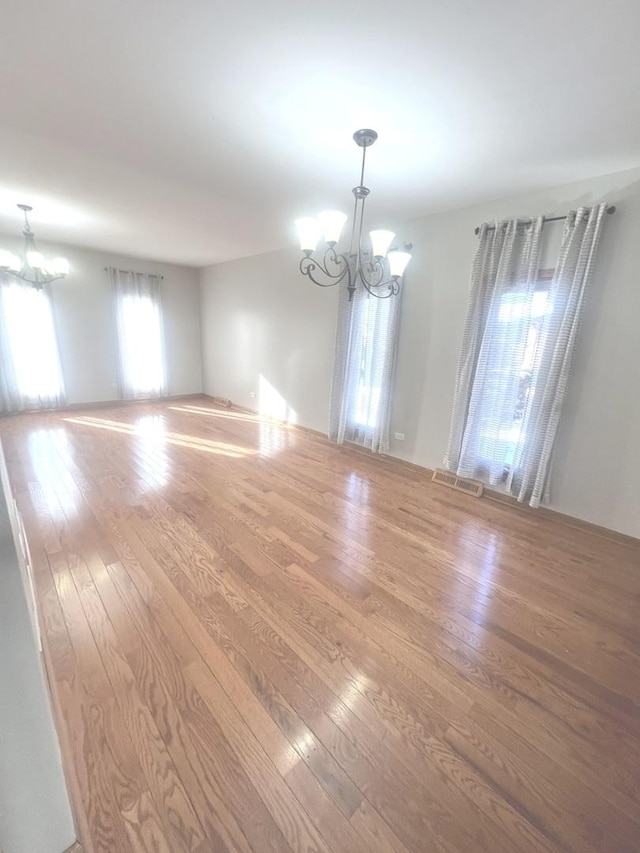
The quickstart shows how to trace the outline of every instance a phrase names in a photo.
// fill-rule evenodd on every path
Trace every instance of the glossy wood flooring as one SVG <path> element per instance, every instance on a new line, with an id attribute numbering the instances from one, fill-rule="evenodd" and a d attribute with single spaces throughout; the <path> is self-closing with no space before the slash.
<path id="1" fill-rule="evenodd" d="M 332 445 L 316 436 L 211 405 L 204 397 L 185 401 L 3 419 L 0 428 L 12 485 L 29 534 L 51 681 L 75 788 L 85 851 L 204 851 L 356 853 L 567 851 L 640 851 L 640 548 L 487 500 L 475 500 L 429 483 L 425 472 Z"/>

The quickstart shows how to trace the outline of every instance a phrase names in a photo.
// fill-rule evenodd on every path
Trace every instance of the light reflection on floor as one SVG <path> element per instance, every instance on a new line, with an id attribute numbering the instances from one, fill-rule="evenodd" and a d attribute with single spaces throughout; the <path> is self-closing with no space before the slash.
<path id="1" fill-rule="evenodd" d="M 346 484 L 345 499 L 339 501 L 338 505 L 341 526 L 349 535 L 349 539 L 367 548 L 371 548 L 370 514 L 369 510 L 370 490 L 370 480 L 353 471 L 349 474 Z M 357 571 L 346 557 L 344 563 L 337 561 L 336 568 L 336 573 L 343 573 L 348 579 L 348 588 L 354 592 L 366 591 L 369 587 L 369 580 L 373 567 L 371 562 L 363 560 L 360 552 L 360 557 L 357 561 Z M 348 545 L 344 545 L 345 549 L 353 555 L 356 551 Z M 340 582 L 344 580 L 337 577 Z"/>
<path id="2" fill-rule="evenodd" d="M 371 683 L 369 677 L 362 672 L 358 671 L 345 685 L 345 686 L 339 693 L 339 702 L 335 706 L 331 715 L 334 720 L 338 720 L 345 723 L 349 722 L 348 717 L 345 713 L 345 708 L 354 713 L 358 706 L 362 701 L 363 697 Z"/>
<path id="3" fill-rule="evenodd" d="M 141 452 L 139 456 L 139 460 L 144 476 L 153 480 L 158 486 L 163 487 L 167 485 L 171 472 L 170 460 L 167 454 L 167 442 L 164 418 L 160 415 L 149 415 L 138 419 L 135 425 L 136 434 L 140 437 L 139 443 Z"/>
<path id="4" fill-rule="evenodd" d="M 259 427 L 259 452 L 261 457 L 271 457 L 276 455 L 282 451 L 295 444 L 295 435 L 288 425 L 276 422 L 262 421 Z"/>
<path id="5" fill-rule="evenodd" d="M 65 430 L 61 427 L 35 430 L 29 433 L 28 440 L 29 455 L 37 483 L 40 501 L 44 503 L 44 509 L 52 517 L 57 520 L 74 518 L 78 512 L 79 498 L 76 485 L 69 469 L 73 464 L 73 452 Z"/>
<path id="6" fill-rule="evenodd" d="M 483 612 L 491 609 L 492 599 L 495 591 L 493 582 L 494 576 L 499 567 L 500 556 L 498 535 L 474 521 L 470 520 L 464 523 L 460 539 L 462 564 L 459 569 L 466 568 L 466 573 L 459 570 L 455 573 L 455 577 L 459 579 L 455 585 L 460 587 L 460 594 L 467 598 L 473 590 L 473 601 L 476 608 Z"/>
<path id="7" fill-rule="evenodd" d="M 371 515 L 369 511 L 370 493 L 370 483 L 368 477 L 362 477 L 353 470 L 348 477 L 346 485 L 346 501 L 342 502 L 343 510 L 341 518 L 342 524 L 346 530 L 353 534 L 354 538 L 359 542 L 366 545 L 369 541 L 370 529 L 370 519 Z"/>
<path id="8" fill-rule="evenodd" d="M 349 500 L 358 505 L 363 507 L 368 508 L 369 504 L 369 492 L 370 482 L 368 478 L 362 477 L 355 472 L 350 472 L 346 487 L 346 493 Z"/>

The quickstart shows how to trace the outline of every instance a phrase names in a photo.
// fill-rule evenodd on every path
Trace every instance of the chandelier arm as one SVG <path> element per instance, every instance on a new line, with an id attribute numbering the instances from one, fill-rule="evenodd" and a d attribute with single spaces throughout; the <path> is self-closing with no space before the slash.
<path id="1" fill-rule="evenodd" d="M 366 264 L 362 265 L 359 270 L 359 276 L 363 284 L 365 284 L 370 288 L 374 288 L 382 286 L 384 283 L 385 273 L 384 266 L 381 260 L 377 260 L 373 261 L 369 260 Z M 377 281 L 373 278 L 368 277 L 368 273 L 372 275 L 377 275 Z"/>
<path id="2" fill-rule="evenodd" d="M 378 280 L 374 281 L 368 278 L 365 269 L 361 267 L 358 272 L 358 278 L 369 294 L 379 298 L 387 298 L 398 293 L 400 288 L 398 280 L 393 277 L 389 278 L 385 278 L 385 271 L 381 260 L 374 263 L 370 262 L 365 266 L 368 266 L 371 272 L 379 270 Z M 381 292 L 381 288 L 387 288 L 386 292 Z"/>
<path id="3" fill-rule="evenodd" d="M 336 253 L 334 247 L 328 247 L 325 251 L 322 260 L 315 258 L 310 254 L 306 255 L 301 259 L 299 268 L 301 273 L 309 278 L 314 284 L 324 287 L 332 287 L 337 285 L 346 278 L 348 279 L 348 287 L 351 288 L 351 272 L 348 258 L 343 254 Z M 322 281 L 317 279 L 313 273 L 317 270 L 330 281 Z M 337 267 L 337 272 L 332 272 L 329 268 L 330 263 Z"/>
<path id="4" fill-rule="evenodd" d="M 39 289 L 45 284 L 47 284 L 65 277 L 63 274 L 53 275 L 43 275 L 36 270 L 34 270 L 34 275 L 30 276 L 28 272 L 17 271 L 6 269 L 5 273 L 27 283 L 31 284 Z"/>
<path id="5" fill-rule="evenodd" d="M 371 286 L 363 279 L 361 277 L 361 282 L 370 295 L 380 299 L 385 299 L 398 294 L 399 292 L 399 283 L 394 279 L 387 280 L 377 285 Z M 385 292 L 379 292 L 379 288 L 386 287 L 389 289 Z"/>

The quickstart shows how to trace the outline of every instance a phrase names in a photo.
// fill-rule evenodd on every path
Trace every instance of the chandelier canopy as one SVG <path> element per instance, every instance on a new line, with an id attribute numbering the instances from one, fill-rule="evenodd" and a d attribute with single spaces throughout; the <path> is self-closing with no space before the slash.
<path id="1" fill-rule="evenodd" d="M 396 234 L 386 230 L 374 230 L 369 233 L 371 248 L 362 248 L 362 238 L 365 203 L 370 191 L 364 184 L 366 150 L 377 140 L 378 134 L 372 129 L 361 129 L 354 133 L 353 138 L 357 145 L 362 148 L 362 162 L 360 184 L 353 188 L 354 210 L 350 249 L 348 254 L 335 252 L 342 229 L 348 217 L 340 211 L 326 211 L 313 218 L 304 218 L 296 220 L 301 250 L 305 253 L 300 263 L 300 272 L 317 285 L 325 287 L 334 286 L 346 281 L 350 301 L 359 284 L 365 288 L 370 294 L 379 298 L 387 298 L 398 294 L 405 269 L 411 258 L 411 244 L 404 245 L 404 251 L 392 246 Z M 326 246 L 321 258 L 314 255 L 322 235 Z"/>
<path id="2" fill-rule="evenodd" d="M 17 204 L 18 208 L 24 212 L 25 227 L 23 231 L 24 243 L 22 257 L 5 250 L 0 250 L 0 270 L 31 284 L 37 289 L 41 289 L 43 285 L 66 276 L 69 271 L 69 263 L 67 259 L 59 257 L 47 261 L 37 249 L 34 235 L 29 225 L 28 214 L 34 208 L 25 204 Z"/>

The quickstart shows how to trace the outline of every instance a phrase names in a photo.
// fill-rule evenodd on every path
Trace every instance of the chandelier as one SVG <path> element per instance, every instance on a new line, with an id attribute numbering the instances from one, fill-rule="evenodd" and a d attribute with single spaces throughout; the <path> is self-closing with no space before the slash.
<path id="1" fill-rule="evenodd" d="M 354 132 L 353 139 L 362 150 L 361 183 L 352 190 L 355 199 L 350 249 L 348 254 L 335 252 L 342 228 L 348 217 L 340 211 L 326 211 L 313 218 L 304 218 L 296 220 L 301 250 L 305 253 L 300 263 L 300 272 L 317 285 L 325 287 L 335 286 L 346 280 L 350 302 L 359 283 L 374 297 L 385 298 L 399 294 L 402 277 L 412 254 L 405 250 L 412 249 L 411 244 L 404 245 L 405 251 L 390 247 L 396 235 L 387 230 L 375 230 L 370 232 L 371 249 L 362 249 L 362 238 L 365 202 L 371 191 L 363 184 L 367 149 L 376 141 L 378 134 L 372 129 L 362 129 Z M 321 235 L 326 245 L 321 258 L 314 255 Z"/>
<path id="2" fill-rule="evenodd" d="M 24 238 L 24 249 L 21 257 L 5 250 L 0 250 L 0 270 L 31 284 L 37 289 L 41 289 L 43 285 L 67 275 L 69 271 L 69 263 L 67 259 L 59 257 L 47 261 L 37 249 L 34 235 L 29 225 L 28 214 L 34 208 L 25 204 L 17 204 L 18 208 L 23 211 L 25 223 L 23 234 Z"/>

